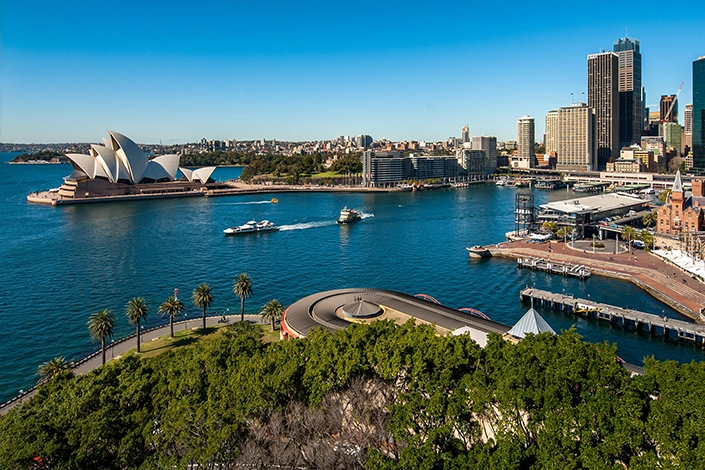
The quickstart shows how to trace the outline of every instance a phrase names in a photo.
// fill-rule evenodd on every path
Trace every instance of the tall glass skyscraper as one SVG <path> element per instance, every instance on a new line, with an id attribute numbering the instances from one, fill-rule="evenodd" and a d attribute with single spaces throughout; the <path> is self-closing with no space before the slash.
<path id="1" fill-rule="evenodd" d="M 605 52 L 601 53 L 588 55 L 588 106 L 594 109 L 596 118 L 596 149 L 598 170 L 604 170 L 608 161 L 619 158 L 620 151 L 619 142 L 619 85 L 619 60 L 618 55 L 612 52 Z"/>
<path id="2" fill-rule="evenodd" d="M 644 125 L 642 94 L 642 71 L 639 41 L 631 38 L 621 38 L 614 42 L 614 51 L 619 57 L 619 143 L 620 149 L 639 142 Z"/>
<path id="3" fill-rule="evenodd" d="M 702 56 L 693 62 L 693 96 L 692 119 L 692 127 L 693 133 L 692 137 L 693 155 L 693 166 L 697 169 L 699 174 L 705 174 L 705 56 Z"/>

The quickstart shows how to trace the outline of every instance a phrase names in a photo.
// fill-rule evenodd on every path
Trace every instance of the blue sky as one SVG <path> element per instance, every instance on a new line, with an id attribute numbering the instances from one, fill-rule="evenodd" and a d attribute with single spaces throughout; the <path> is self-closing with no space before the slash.
<path id="1" fill-rule="evenodd" d="M 517 118 L 527 114 L 535 118 L 537 141 L 544 131 L 545 112 L 582 99 L 586 89 L 587 54 L 612 49 L 615 40 L 626 35 L 640 40 L 647 104 L 657 104 L 661 94 L 673 94 L 685 80 L 679 100 L 680 116 L 692 97 L 692 61 L 705 54 L 705 1 L 657 2 L 632 2 L 633 12 L 613 1 L 571 2 L 446 2 L 360 2 L 262 1 L 142 2 L 0 0 L 0 142 L 96 142 L 113 129 L 141 143 L 179 143 L 210 139 L 328 140 L 341 135 L 369 134 L 376 139 L 436 141 L 459 135 L 462 126 L 469 123 L 471 135 L 496 135 L 499 140 L 515 140 Z"/>

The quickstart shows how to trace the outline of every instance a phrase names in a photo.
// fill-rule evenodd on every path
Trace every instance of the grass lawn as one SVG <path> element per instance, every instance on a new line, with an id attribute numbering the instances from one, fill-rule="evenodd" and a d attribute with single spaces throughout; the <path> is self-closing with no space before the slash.
<path id="1" fill-rule="evenodd" d="M 141 344 L 141 358 L 153 357 L 167 351 L 190 346 L 203 339 L 210 338 L 214 338 L 222 334 L 223 329 L 228 325 L 222 324 L 213 327 L 209 327 L 204 331 L 200 329 L 179 330 L 174 332 L 174 339 L 167 334 L 154 340 L 145 342 Z M 272 332 L 270 324 L 257 324 L 262 330 L 264 335 L 261 340 L 265 343 L 271 343 L 279 340 L 279 329 Z M 136 348 L 132 348 L 123 355 L 136 354 Z"/>

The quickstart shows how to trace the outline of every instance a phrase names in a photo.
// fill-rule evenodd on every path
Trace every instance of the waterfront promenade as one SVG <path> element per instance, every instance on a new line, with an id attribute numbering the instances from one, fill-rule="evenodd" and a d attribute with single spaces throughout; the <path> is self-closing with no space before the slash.
<path id="1" fill-rule="evenodd" d="M 616 254 L 607 250 L 592 252 L 588 245 L 590 241 L 576 242 L 574 247 L 560 242 L 542 243 L 532 243 L 525 241 L 515 241 L 502 243 L 488 247 L 494 256 L 514 258 L 533 257 L 586 266 L 595 274 L 618 278 L 631 281 L 652 295 L 686 316 L 700 323 L 705 323 L 705 317 L 702 313 L 705 306 L 705 285 L 689 273 L 653 254 L 640 250 L 635 250 L 633 254 L 624 250 Z"/>
<path id="2" fill-rule="evenodd" d="M 136 333 L 125 338 L 106 344 L 106 363 L 120 358 L 122 354 L 136 348 Z M 71 370 L 74 374 L 79 375 L 86 374 L 102 366 L 102 355 L 100 350 L 72 364 Z M 4 415 L 12 409 L 28 401 L 36 392 L 36 387 L 24 391 L 11 400 L 0 405 L 0 415 Z M 142 345 L 143 344 L 170 334 L 170 325 L 166 324 L 141 332 Z M 200 329 L 202 325 L 202 317 L 197 317 L 174 323 L 174 332 L 189 329 Z M 206 327 L 219 326 L 224 315 L 220 313 L 211 313 L 206 318 Z M 270 324 L 268 321 L 263 321 L 259 315 L 245 315 L 245 320 L 254 323 Z M 240 314 L 235 315 L 225 315 L 228 325 L 240 321 Z"/>

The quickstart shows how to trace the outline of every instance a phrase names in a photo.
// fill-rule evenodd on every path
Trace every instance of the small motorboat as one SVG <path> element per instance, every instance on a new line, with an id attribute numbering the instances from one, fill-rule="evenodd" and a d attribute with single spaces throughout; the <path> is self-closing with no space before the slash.
<path id="1" fill-rule="evenodd" d="M 271 201 L 271 203 L 277 203 L 280 201 L 276 198 L 272 198 Z"/>
<path id="2" fill-rule="evenodd" d="M 349 209 L 346 205 L 341 211 L 336 223 L 343 224 L 348 224 L 356 221 L 361 219 L 361 214 L 354 209 Z"/>
<path id="3" fill-rule="evenodd" d="M 259 222 L 252 220 L 243 225 L 229 228 L 225 229 L 224 232 L 226 235 L 237 234 L 253 233 L 277 231 L 281 228 L 274 223 L 267 220 L 263 220 Z"/>
<path id="4" fill-rule="evenodd" d="M 477 245 L 475 246 L 465 248 L 468 250 L 470 258 L 487 258 L 492 257 L 491 252 L 487 248 Z"/>

